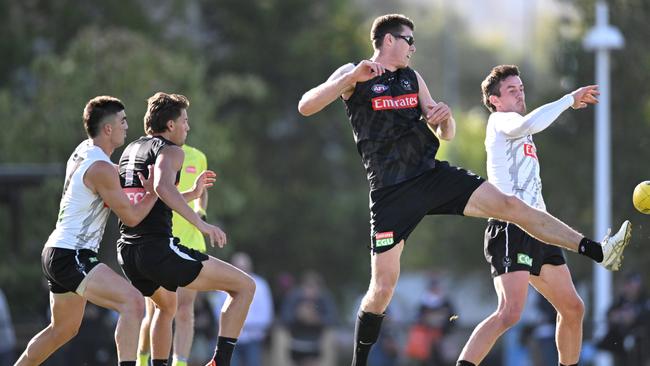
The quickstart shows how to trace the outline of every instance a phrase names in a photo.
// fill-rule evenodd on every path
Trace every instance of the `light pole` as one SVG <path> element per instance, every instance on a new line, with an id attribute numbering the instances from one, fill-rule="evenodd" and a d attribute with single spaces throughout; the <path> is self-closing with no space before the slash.
<path id="1" fill-rule="evenodd" d="M 595 110 L 595 138 L 594 145 L 595 155 L 594 196 L 595 214 L 594 236 L 601 239 L 611 225 L 611 148 L 610 125 L 610 65 L 609 54 L 610 50 L 623 48 L 624 42 L 623 36 L 618 29 L 608 24 L 608 8 L 604 1 L 599 1 L 596 6 L 596 25 L 590 29 L 583 41 L 583 46 L 588 50 L 594 50 L 596 54 L 596 82 L 600 87 L 600 101 Z M 594 336 L 603 336 L 606 329 L 606 312 L 611 303 L 612 295 L 612 274 L 596 263 L 593 267 L 594 297 Z M 601 351 L 596 358 L 596 366 L 612 366 L 611 356 Z"/>

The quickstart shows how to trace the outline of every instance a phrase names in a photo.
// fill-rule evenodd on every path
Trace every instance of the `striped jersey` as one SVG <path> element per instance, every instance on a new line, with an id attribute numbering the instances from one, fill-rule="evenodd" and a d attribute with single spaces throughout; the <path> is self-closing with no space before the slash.
<path id="1" fill-rule="evenodd" d="M 104 203 L 101 197 L 86 186 L 83 180 L 85 174 L 92 164 L 98 161 L 105 161 L 113 164 L 102 149 L 94 145 L 91 139 L 81 142 L 67 161 L 65 180 L 56 227 L 49 237 L 44 247 L 53 247 L 71 249 L 89 249 L 97 252 L 102 238 L 110 210 Z"/>
<path id="2" fill-rule="evenodd" d="M 559 115 L 573 104 L 574 100 L 571 95 L 566 95 L 557 101 L 541 106 L 525 116 L 515 112 L 494 112 L 489 116 L 486 132 L 485 145 L 487 153 L 487 168 L 488 180 L 503 192 L 518 197 L 528 204 L 542 210 L 546 209 L 542 194 L 542 185 L 536 146 L 531 135 L 542 131 L 555 121 Z"/>
<path id="3" fill-rule="evenodd" d="M 157 159 L 163 149 L 167 146 L 175 146 L 175 144 L 161 136 L 143 136 L 128 145 L 124 150 L 119 162 L 120 183 L 124 192 L 133 204 L 138 203 L 146 193 L 136 173 L 141 172 L 144 177 L 148 179 L 148 165 L 155 165 Z M 121 235 L 117 245 L 154 242 L 172 237 L 172 209 L 165 204 L 162 199 L 158 199 L 149 213 L 139 224 L 133 227 L 126 226 L 120 219 L 119 224 Z M 180 172 L 177 172 L 175 183 L 178 183 Z"/>

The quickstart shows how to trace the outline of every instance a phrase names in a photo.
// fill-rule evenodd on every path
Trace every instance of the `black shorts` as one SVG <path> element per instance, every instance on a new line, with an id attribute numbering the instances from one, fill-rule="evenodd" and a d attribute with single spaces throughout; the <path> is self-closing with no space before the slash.
<path id="1" fill-rule="evenodd" d="M 385 252 L 392 248 L 402 240 L 406 240 L 417 225 L 426 215 L 463 215 L 465 207 L 472 194 L 485 180 L 481 177 L 465 169 L 451 166 L 447 161 L 436 161 L 435 168 L 405 182 L 371 191 L 370 198 L 371 250 L 376 253 Z"/>
<path id="2" fill-rule="evenodd" d="M 564 254 L 561 248 L 544 243 L 531 236 L 514 224 L 490 219 L 485 232 L 484 248 L 486 261 L 491 264 L 491 268 L 492 278 L 502 274 L 517 271 L 527 271 L 532 275 L 539 276 L 543 264 L 560 265 L 566 264 Z"/>
<path id="3" fill-rule="evenodd" d="M 179 244 L 178 238 L 170 238 L 144 244 L 128 244 L 120 241 L 118 251 L 118 260 L 124 273 L 133 285 L 145 296 L 151 296 L 161 286 L 170 291 L 175 291 L 179 287 L 183 287 L 191 283 L 197 277 L 203 266 L 202 262 L 209 259 L 207 255 Z"/>
<path id="4" fill-rule="evenodd" d="M 83 280 L 93 268 L 101 263 L 98 258 L 96 252 L 88 249 L 80 249 L 78 250 L 52 247 L 45 247 L 42 252 L 41 259 L 42 269 L 47 280 L 49 289 L 52 293 L 59 294 L 76 291 Z"/>

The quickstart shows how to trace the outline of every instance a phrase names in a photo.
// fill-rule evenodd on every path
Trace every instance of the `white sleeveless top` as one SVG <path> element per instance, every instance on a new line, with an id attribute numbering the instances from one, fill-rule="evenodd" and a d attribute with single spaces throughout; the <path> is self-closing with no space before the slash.
<path id="1" fill-rule="evenodd" d="M 100 196 L 89 189 L 83 182 L 84 175 L 90 166 L 97 161 L 105 161 L 112 164 L 110 159 L 101 148 L 94 145 L 89 138 L 81 143 L 70 157 L 66 166 L 66 177 L 56 227 L 44 247 L 52 247 L 72 249 L 89 249 L 97 252 L 102 238 L 110 210 L 103 202 Z"/>
<path id="2" fill-rule="evenodd" d="M 486 130 L 485 144 L 487 155 L 487 166 L 488 180 L 503 192 L 518 197 L 531 206 L 542 210 L 546 209 L 542 194 L 542 184 L 540 176 L 540 168 L 537 155 L 537 149 L 533 141 L 532 135 L 543 130 L 556 120 L 559 115 L 573 104 L 574 100 L 571 95 L 565 95 L 563 98 L 540 107 L 525 116 L 515 112 L 495 112 L 490 115 Z"/>

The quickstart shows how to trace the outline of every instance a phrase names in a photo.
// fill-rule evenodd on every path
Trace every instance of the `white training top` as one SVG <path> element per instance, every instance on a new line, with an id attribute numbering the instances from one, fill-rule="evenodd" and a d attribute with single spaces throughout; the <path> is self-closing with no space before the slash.
<path id="1" fill-rule="evenodd" d="M 91 139 L 82 142 L 75 150 L 68 160 L 66 168 L 66 177 L 56 227 L 44 247 L 52 247 L 72 249 L 89 249 L 97 252 L 101 241 L 110 210 L 103 202 L 101 197 L 86 186 L 83 181 L 84 176 L 89 167 L 97 161 L 106 161 L 112 164 L 110 159 L 100 147 L 94 146 Z"/>
<path id="2" fill-rule="evenodd" d="M 574 98 L 569 94 L 554 102 L 541 106 L 525 116 L 515 112 L 495 112 L 490 115 L 487 125 L 485 143 L 487 154 L 487 168 L 488 180 L 506 194 L 512 194 L 534 207 L 542 210 L 546 209 L 542 194 L 542 185 L 536 147 L 533 141 L 532 135 L 542 131 L 546 128 L 564 111 L 574 103 Z"/>

